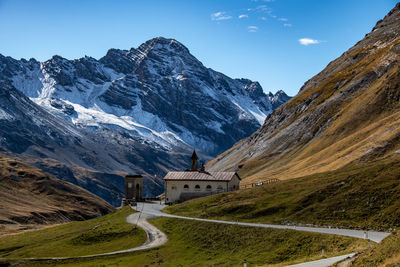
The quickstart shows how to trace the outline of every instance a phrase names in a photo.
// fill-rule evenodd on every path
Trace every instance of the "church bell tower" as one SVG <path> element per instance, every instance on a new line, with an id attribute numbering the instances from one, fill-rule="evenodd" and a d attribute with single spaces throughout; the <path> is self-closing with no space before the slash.
<path id="1" fill-rule="evenodd" d="M 126 176 L 125 177 L 125 197 L 122 202 L 122 206 L 133 204 L 143 200 L 143 176 L 141 175 L 128 175 Z"/>
<path id="2" fill-rule="evenodd" d="M 196 153 L 194 149 L 192 156 L 191 157 L 191 171 L 197 171 L 198 168 L 197 165 L 198 158 Z"/>

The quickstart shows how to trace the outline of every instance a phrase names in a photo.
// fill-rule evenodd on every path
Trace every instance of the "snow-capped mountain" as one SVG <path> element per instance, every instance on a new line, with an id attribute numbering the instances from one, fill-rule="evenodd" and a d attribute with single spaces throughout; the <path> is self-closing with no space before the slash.
<path id="1" fill-rule="evenodd" d="M 162 193 L 162 177 L 169 170 L 185 169 L 193 147 L 198 149 L 203 162 L 212 158 L 208 155 L 215 155 L 254 132 L 276 106 L 286 101 L 288 97 L 282 92 L 266 95 L 259 84 L 246 79 L 233 79 L 203 66 L 183 45 L 172 39 L 156 38 L 142 44 L 138 49 L 122 50 L 112 49 L 100 60 L 88 57 L 70 61 L 57 55 L 45 62 L 24 59 L 18 60 L 0 55 L 0 151 L 19 157 L 33 165 L 62 179 L 79 185 L 101 197 L 114 205 L 119 205 L 122 194 L 124 173 L 139 173 L 145 175 L 145 196 Z"/>
<path id="2" fill-rule="evenodd" d="M 100 128 L 94 131 L 88 128 L 79 127 L 51 113 L 31 100 L 13 86 L 11 80 L 0 80 L 0 152 L 8 154 L 13 157 L 18 157 L 25 162 L 33 165 L 61 179 L 78 185 L 101 197 L 114 205 L 120 205 L 123 194 L 123 173 L 139 173 L 145 176 L 144 187 L 145 196 L 152 196 L 162 192 L 162 183 L 159 178 L 169 169 L 181 169 L 186 167 L 189 163 L 187 159 L 192 151 L 190 147 L 184 146 L 178 147 L 171 151 L 159 146 L 155 143 L 138 136 L 123 131 L 106 128 Z M 69 113 L 70 107 L 53 101 L 52 103 Z M 158 179 L 154 179 L 153 175 L 157 175 Z"/>
<path id="3" fill-rule="evenodd" d="M 211 155 L 215 155 L 230 147 L 239 140 L 248 136 L 258 129 L 268 115 L 275 108 L 290 98 L 283 92 L 266 95 L 259 84 L 246 79 L 233 79 L 206 67 L 191 54 L 187 48 L 175 40 L 158 37 L 144 43 L 136 49 L 125 50 L 111 49 L 100 61 L 90 57 L 86 57 L 75 60 L 68 60 L 56 55 L 45 63 L 34 60 L 16 60 L 0 55 L 0 76 L 11 81 L 14 86 L 36 103 L 51 113 L 64 118 L 82 128 L 97 130 L 102 129 L 121 130 L 150 142 L 155 145 L 171 151 L 177 147 L 188 146 L 197 148 Z"/>

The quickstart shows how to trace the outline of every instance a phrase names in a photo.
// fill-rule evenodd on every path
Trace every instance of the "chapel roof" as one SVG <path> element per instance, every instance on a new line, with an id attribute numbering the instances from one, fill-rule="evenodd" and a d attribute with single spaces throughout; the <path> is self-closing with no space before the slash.
<path id="1" fill-rule="evenodd" d="M 237 172 L 216 172 L 194 171 L 184 171 L 182 172 L 168 172 L 166 176 L 165 175 L 164 180 L 180 180 L 185 181 L 183 180 L 200 181 L 198 180 L 207 181 L 229 181 L 233 178 L 236 173 Z"/>

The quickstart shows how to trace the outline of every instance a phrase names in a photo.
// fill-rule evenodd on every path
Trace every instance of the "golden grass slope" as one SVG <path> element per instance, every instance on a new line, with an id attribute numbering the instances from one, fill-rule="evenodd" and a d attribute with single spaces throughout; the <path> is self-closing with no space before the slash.
<path id="1" fill-rule="evenodd" d="M 75 185 L 58 179 L 18 160 L 12 159 L 0 154 L 0 224 L 48 224 L 64 222 L 72 220 L 82 220 L 95 217 L 106 214 L 114 209 L 113 207 L 103 200 L 87 191 Z"/>
<path id="2" fill-rule="evenodd" d="M 400 3 L 395 8 L 381 21 L 375 27 L 371 33 L 340 57 L 331 63 L 320 73 L 305 83 L 298 95 L 269 115 L 263 126 L 252 136 L 240 142 L 207 165 L 212 170 L 221 170 L 232 169 L 240 164 L 244 165 L 238 174 L 247 179 L 243 182 L 253 182 L 270 178 L 288 179 L 338 169 L 355 162 L 363 162 L 400 153 Z"/>

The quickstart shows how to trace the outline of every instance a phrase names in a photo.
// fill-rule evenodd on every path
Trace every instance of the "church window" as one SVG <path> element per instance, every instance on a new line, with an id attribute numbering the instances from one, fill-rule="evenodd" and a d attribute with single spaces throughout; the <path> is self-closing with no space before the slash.
<path id="1" fill-rule="evenodd" d="M 195 185 L 195 190 L 200 190 L 200 185 Z"/>
<path id="2" fill-rule="evenodd" d="M 185 190 L 189 190 L 189 185 L 187 184 L 185 184 L 184 187 Z"/>
<path id="3" fill-rule="evenodd" d="M 207 191 L 211 191 L 212 187 L 211 185 L 207 185 L 206 188 Z"/>

